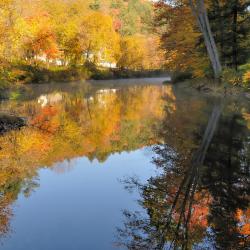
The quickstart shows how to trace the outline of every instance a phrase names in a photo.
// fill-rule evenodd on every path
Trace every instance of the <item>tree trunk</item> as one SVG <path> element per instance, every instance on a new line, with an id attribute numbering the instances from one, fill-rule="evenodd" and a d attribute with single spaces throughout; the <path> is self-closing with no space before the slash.
<path id="1" fill-rule="evenodd" d="M 233 66 L 237 72 L 238 68 L 238 64 L 237 59 L 238 55 L 236 54 L 238 54 L 237 49 L 237 25 L 238 9 L 238 0 L 235 0 L 233 8 L 233 28 L 232 26 L 233 33 Z"/>
<path id="2" fill-rule="evenodd" d="M 224 22 L 225 22 L 223 15 L 223 8 L 220 4 L 220 2 L 219 0 L 215 0 L 215 6 L 214 6 L 217 12 L 219 24 L 219 42 L 218 40 L 220 47 L 220 58 L 222 65 L 225 65 L 226 61 L 225 60 L 224 43 L 225 43 L 224 39 L 225 35 L 225 26 Z"/>
<path id="3" fill-rule="evenodd" d="M 215 78 L 217 79 L 220 77 L 222 69 L 220 61 L 218 52 L 213 35 L 212 34 L 204 1 L 205 0 L 189 0 L 189 3 L 192 11 L 197 21 L 200 30 L 203 35 L 208 54 L 214 73 Z"/>

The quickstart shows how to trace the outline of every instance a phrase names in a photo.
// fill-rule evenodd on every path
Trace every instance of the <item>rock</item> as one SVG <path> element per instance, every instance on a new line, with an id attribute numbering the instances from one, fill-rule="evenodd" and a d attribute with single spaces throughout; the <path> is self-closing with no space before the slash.
<path id="1" fill-rule="evenodd" d="M 0 114 L 0 134 L 2 134 L 7 132 L 11 130 L 15 130 L 20 128 L 27 125 L 27 120 L 25 118 L 19 117 L 12 115 L 4 114 Z"/>

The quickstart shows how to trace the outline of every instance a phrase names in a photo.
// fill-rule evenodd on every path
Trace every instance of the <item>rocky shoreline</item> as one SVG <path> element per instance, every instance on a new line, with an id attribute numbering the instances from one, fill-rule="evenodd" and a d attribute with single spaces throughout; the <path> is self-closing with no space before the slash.
<path id="1" fill-rule="evenodd" d="M 1 135 L 7 132 L 12 130 L 16 130 L 27 125 L 27 120 L 25 118 L 12 115 L 0 113 L 0 135 Z"/>

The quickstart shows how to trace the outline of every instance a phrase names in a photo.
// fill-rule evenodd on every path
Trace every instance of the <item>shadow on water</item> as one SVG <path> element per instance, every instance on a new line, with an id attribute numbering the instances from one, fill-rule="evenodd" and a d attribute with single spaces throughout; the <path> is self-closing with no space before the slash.
<path id="1" fill-rule="evenodd" d="M 211 110 L 206 122 L 201 115 L 194 112 L 194 108 L 177 102 L 174 111 L 169 104 L 173 101 L 169 97 L 166 101 L 165 118 L 156 131 L 162 139 L 158 146 L 154 147 L 155 156 L 152 161 L 160 171 L 158 175 L 149 179 L 145 185 L 132 178 L 123 180 L 126 189 L 138 189 L 141 197 L 139 202 L 144 212 L 130 211 L 124 211 L 125 222 L 123 227 L 117 229 L 117 245 L 129 249 L 226 249 L 230 250 L 241 249 L 250 249 L 250 210 L 249 206 L 250 194 L 250 139 L 249 126 L 243 116 L 241 103 L 215 99 L 209 101 Z"/>

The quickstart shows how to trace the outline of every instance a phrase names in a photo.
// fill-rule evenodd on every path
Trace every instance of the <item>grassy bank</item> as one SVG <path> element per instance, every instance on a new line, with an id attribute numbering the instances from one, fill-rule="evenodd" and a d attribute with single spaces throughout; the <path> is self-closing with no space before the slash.
<path id="1" fill-rule="evenodd" d="M 239 66 L 237 71 L 233 69 L 229 68 L 225 68 L 222 73 L 221 78 L 217 80 L 212 79 L 209 75 L 205 77 L 201 78 L 201 77 L 198 78 L 193 75 L 192 72 L 187 71 L 185 72 L 176 72 L 172 73 L 171 78 L 171 83 L 175 84 L 179 84 L 184 87 L 204 92 L 212 92 L 215 94 L 228 94 L 232 95 L 242 93 L 250 93 L 250 63 Z M 169 82 L 164 82 L 167 83 Z"/>
<path id="2" fill-rule="evenodd" d="M 215 95 L 234 95 L 245 94 L 249 95 L 250 93 L 250 88 L 244 87 L 240 85 L 233 85 L 229 83 L 220 81 L 221 82 L 216 81 L 213 79 L 203 78 L 199 78 L 201 79 L 191 79 L 183 81 L 176 83 L 175 84 L 180 87 L 192 90 L 196 90 L 203 93 Z"/>

